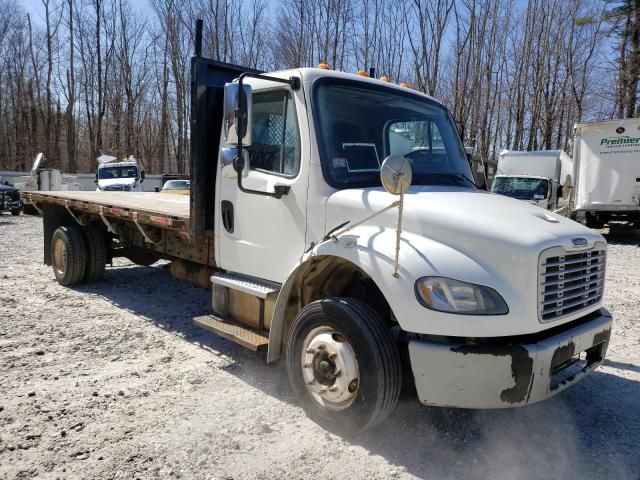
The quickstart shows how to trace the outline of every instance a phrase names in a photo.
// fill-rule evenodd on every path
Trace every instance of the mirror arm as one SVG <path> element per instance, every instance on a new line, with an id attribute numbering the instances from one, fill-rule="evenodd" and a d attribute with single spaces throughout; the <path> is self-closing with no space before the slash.
<path id="1" fill-rule="evenodd" d="M 240 170 L 237 176 L 237 182 L 239 190 L 245 193 L 252 194 L 267 196 L 272 197 L 279 199 L 284 195 L 288 194 L 290 190 L 290 185 L 278 185 L 274 186 L 274 192 L 267 192 L 250 189 L 245 188 L 242 184 L 242 174 Z"/>
<path id="2" fill-rule="evenodd" d="M 288 194 L 290 190 L 290 186 L 286 185 L 278 185 L 274 186 L 274 192 L 264 192 L 245 188 L 242 184 L 242 172 L 245 168 L 245 164 L 242 152 L 242 142 L 244 135 L 238 135 L 237 150 L 236 158 L 234 160 L 234 168 L 237 173 L 237 182 L 239 190 L 245 193 L 272 197 L 279 199 L 284 195 Z M 300 89 L 300 78 L 293 76 L 288 79 L 284 79 L 250 72 L 245 72 L 240 75 L 238 81 L 239 91 L 242 96 L 242 84 L 245 77 L 251 77 L 275 82 L 288 84 L 294 90 Z M 236 111 L 236 118 L 240 112 L 240 106 Z"/>

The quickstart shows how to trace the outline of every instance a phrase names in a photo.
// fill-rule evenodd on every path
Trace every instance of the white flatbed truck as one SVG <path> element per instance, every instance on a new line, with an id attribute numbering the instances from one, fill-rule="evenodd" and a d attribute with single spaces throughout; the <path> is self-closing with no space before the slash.
<path id="1" fill-rule="evenodd" d="M 23 195 L 44 213 L 44 259 L 63 286 L 100 279 L 110 258 L 124 255 L 143 265 L 169 258 L 174 276 L 211 289 L 213 314 L 193 319 L 199 325 L 254 350 L 267 349 L 267 363 L 285 359 L 293 393 L 308 415 L 324 427 L 342 433 L 359 432 L 383 420 L 396 405 L 404 375 L 413 376 L 419 400 L 427 405 L 469 408 L 515 407 L 541 401 L 576 383 L 604 360 L 613 318 L 602 306 L 607 245 L 599 233 L 530 204 L 478 190 L 467 178 L 471 175 L 464 149 L 447 108 L 429 96 L 390 83 L 331 70 L 307 68 L 264 74 L 200 57 L 200 32 L 192 62 L 192 152 L 190 197 L 130 192 L 28 192 Z"/>

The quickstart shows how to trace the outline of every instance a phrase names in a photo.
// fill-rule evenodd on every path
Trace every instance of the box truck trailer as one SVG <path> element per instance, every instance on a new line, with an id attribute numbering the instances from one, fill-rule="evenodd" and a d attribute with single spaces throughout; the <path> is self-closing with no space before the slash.
<path id="1" fill-rule="evenodd" d="M 61 286 L 99 280 L 112 257 L 126 256 L 143 265 L 161 258 L 170 260 L 173 276 L 211 289 L 213 313 L 193 319 L 196 324 L 253 350 L 266 350 L 266 362 L 285 361 L 293 393 L 308 415 L 326 428 L 343 433 L 359 432 L 387 418 L 399 398 L 403 375 L 412 375 L 419 400 L 426 405 L 472 408 L 516 407 L 544 400 L 581 380 L 603 361 L 609 342 L 612 318 L 603 305 L 607 243 L 598 232 L 532 205 L 476 189 L 454 121 L 443 103 L 417 91 L 372 78 L 320 68 L 302 68 L 265 74 L 201 57 L 201 22 L 196 30 L 196 55 L 192 59 L 191 196 L 140 192 L 28 192 L 23 194 L 44 212 L 44 257 Z"/>
<path id="2" fill-rule="evenodd" d="M 598 228 L 611 221 L 626 221 L 640 226 L 640 118 L 576 124 L 573 155 L 575 184 L 572 196 L 572 213 L 578 220 L 584 219 L 589 226 Z"/>

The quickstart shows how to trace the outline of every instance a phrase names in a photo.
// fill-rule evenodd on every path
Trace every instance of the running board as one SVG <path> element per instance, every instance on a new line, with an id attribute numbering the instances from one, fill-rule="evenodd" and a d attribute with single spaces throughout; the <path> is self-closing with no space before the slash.
<path id="1" fill-rule="evenodd" d="M 218 317 L 211 315 L 207 315 L 193 318 L 193 323 L 198 326 L 214 333 L 229 340 L 233 341 L 253 351 L 261 351 L 266 350 L 268 343 L 268 336 L 262 333 L 234 322 L 224 320 Z"/>
<path id="2" fill-rule="evenodd" d="M 237 290 L 262 299 L 266 299 L 268 295 L 279 291 L 281 286 L 279 284 L 260 279 L 241 275 L 234 273 L 221 273 L 216 273 L 210 277 L 212 284 L 223 286 L 235 290 Z"/>

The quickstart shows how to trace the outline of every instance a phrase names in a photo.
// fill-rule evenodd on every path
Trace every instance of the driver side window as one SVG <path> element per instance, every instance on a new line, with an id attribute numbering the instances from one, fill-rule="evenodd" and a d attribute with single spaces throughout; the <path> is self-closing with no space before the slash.
<path id="1" fill-rule="evenodd" d="M 253 94 L 252 125 L 252 145 L 247 148 L 249 155 L 249 167 L 253 170 L 259 170 L 289 176 L 295 176 L 298 172 L 300 164 L 300 140 L 294 103 L 288 90 L 278 90 Z"/>

